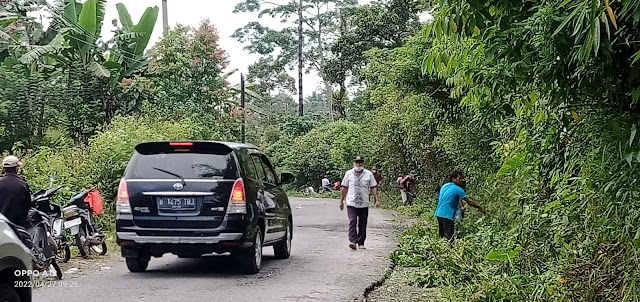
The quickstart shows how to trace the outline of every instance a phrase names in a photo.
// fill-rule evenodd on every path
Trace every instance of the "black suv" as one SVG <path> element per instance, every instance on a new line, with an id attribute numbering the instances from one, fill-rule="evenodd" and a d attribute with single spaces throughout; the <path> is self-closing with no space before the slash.
<path id="1" fill-rule="evenodd" d="M 250 144 L 210 141 L 194 141 L 164 142 L 143 142 L 137 145 L 120 182 L 116 204 L 117 212 L 116 223 L 117 241 L 130 272 L 141 272 L 146 270 L 151 257 L 161 257 L 166 253 L 176 254 L 180 257 L 199 257 L 205 254 L 229 252 L 243 263 L 247 273 L 254 274 L 260 270 L 262 262 L 262 246 L 273 246 L 276 259 L 285 259 L 290 256 L 293 227 L 292 210 L 287 196 L 281 185 L 295 181 L 293 174 L 285 172 L 278 177 L 269 159 L 256 147 Z"/>

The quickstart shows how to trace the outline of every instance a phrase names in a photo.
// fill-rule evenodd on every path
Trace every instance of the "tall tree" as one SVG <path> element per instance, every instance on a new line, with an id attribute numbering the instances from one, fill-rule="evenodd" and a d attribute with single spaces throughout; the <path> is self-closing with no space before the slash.
<path id="1" fill-rule="evenodd" d="M 342 11 L 341 20 L 340 35 L 330 46 L 332 57 L 326 62 L 327 80 L 334 84 L 338 84 L 340 88 L 338 92 L 333 94 L 333 109 L 338 113 L 340 117 L 345 118 L 345 102 L 347 98 L 347 77 L 352 76 L 352 81 L 359 82 L 360 69 L 365 66 L 366 60 L 365 52 L 374 48 L 383 49 L 392 49 L 402 46 L 406 39 L 416 33 L 420 28 L 418 14 L 421 10 L 422 0 L 386 0 L 381 2 L 377 2 Z"/>
<path id="2" fill-rule="evenodd" d="M 340 10 L 356 6 L 358 0 L 302 0 L 302 7 L 297 0 L 289 0 L 278 3 L 262 0 L 246 0 L 236 6 L 234 13 L 243 12 L 258 12 L 261 19 L 265 14 L 272 18 L 278 19 L 285 25 L 280 30 L 264 26 L 259 22 L 253 21 L 236 31 L 232 36 L 241 42 L 249 44 L 244 48 L 251 53 L 267 56 L 275 56 L 275 60 L 283 63 L 292 70 L 298 61 L 298 25 L 299 19 L 298 8 L 302 8 L 303 35 L 305 42 L 302 50 L 305 66 L 305 72 L 316 71 L 322 79 L 326 90 L 327 99 L 331 99 L 332 91 L 332 85 L 325 67 L 329 52 L 328 45 L 337 38 L 339 23 Z M 280 65 L 273 68 L 282 68 Z"/>
<path id="3" fill-rule="evenodd" d="M 169 31 L 148 53 L 151 59 L 150 70 L 152 74 L 156 96 L 153 105 L 155 111 L 165 118 L 178 118 L 186 116 L 190 116 L 211 122 L 220 121 L 224 118 L 228 118 L 231 109 L 227 103 L 227 86 L 223 72 L 228 64 L 228 58 L 226 53 L 219 45 L 219 37 L 216 27 L 207 20 L 203 20 L 197 28 L 179 26 Z"/>

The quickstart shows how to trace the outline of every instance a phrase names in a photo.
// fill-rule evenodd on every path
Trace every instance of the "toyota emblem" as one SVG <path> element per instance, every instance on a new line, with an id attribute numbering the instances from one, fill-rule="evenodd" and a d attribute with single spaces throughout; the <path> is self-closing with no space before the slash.
<path id="1" fill-rule="evenodd" d="M 183 184 L 181 183 L 175 183 L 173 186 L 174 189 L 178 191 L 182 190 L 183 188 Z"/>

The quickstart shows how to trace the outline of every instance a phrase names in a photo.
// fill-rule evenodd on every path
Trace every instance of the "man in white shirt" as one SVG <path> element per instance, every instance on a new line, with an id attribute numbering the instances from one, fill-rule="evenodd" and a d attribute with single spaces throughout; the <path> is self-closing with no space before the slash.
<path id="1" fill-rule="evenodd" d="M 377 183 L 372 172 L 364 168 L 364 159 L 361 155 L 354 158 L 354 168 L 346 172 L 341 184 L 342 188 L 342 196 L 340 202 L 340 209 L 343 210 L 345 199 L 347 206 L 347 211 L 349 219 L 349 247 L 356 251 L 356 244 L 361 249 L 365 249 L 366 230 L 369 206 L 369 196 L 372 192 L 375 200 L 375 206 L 379 208 L 379 198 L 377 190 Z"/>
<path id="2" fill-rule="evenodd" d="M 321 182 L 321 188 L 320 192 L 322 193 L 326 191 L 331 191 L 331 184 L 329 178 L 328 180 L 328 175 L 324 175 L 324 177 Z"/>

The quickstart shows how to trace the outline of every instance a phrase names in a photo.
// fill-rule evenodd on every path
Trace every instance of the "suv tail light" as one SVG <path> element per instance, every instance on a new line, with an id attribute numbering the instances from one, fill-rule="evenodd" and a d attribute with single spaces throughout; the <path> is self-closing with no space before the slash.
<path id="1" fill-rule="evenodd" d="M 116 212 L 119 213 L 132 213 L 130 204 L 128 191 L 127 187 L 126 182 L 123 177 L 120 181 L 119 186 L 117 194 L 116 207 Z"/>
<path id="2" fill-rule="evenodd" d="M 227 213 L 236 214 L 246 214 L 247 212 L 246 198 L 245 194 L 244 183 L 241 177 L 234 182 L 228 207 Z"/>

